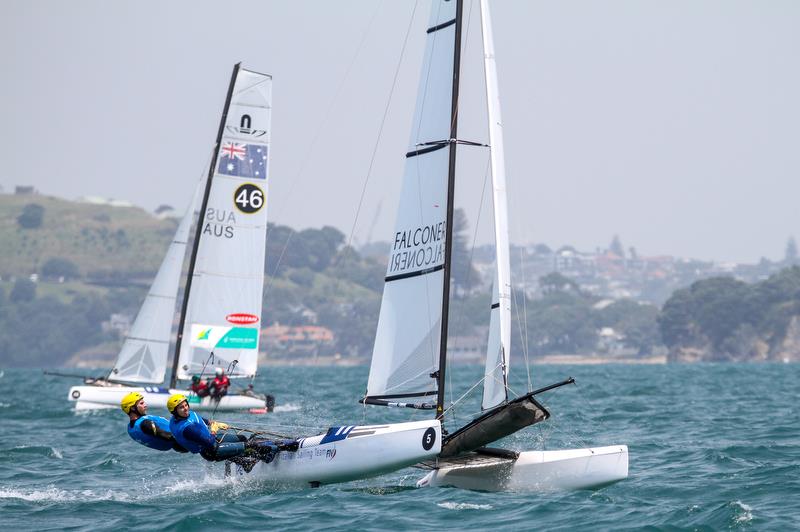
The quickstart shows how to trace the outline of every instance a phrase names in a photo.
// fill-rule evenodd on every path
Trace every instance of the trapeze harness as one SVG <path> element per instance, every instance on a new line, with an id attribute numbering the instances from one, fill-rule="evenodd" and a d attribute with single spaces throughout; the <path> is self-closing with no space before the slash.
<path id="1" fill-rule="evenodd" d="M 174 442 L 148 434 L 143 431 L 141 426 L 144 421 L 151 421 L 156 425 L 157 429 L 162 430 L 166 432 L 170 432 L 170 423 L 164 417 L 150 415 L 146 415 L 137 419 L 133 424 L 129 424 L 127 430 L 132 439 L 150 448 L 162 451 L 172 450 Z"/>

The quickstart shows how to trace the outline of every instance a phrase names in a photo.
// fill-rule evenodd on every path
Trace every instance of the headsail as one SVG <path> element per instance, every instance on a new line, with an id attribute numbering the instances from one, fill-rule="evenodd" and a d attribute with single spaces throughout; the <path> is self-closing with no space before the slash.
<path id="1" fill-rule="evenodd" d="M 200 186 L 198 185 L 185 214 L 180 222 L 170 246 L 117 358 L 108 380 L 126 382 L 161 383 L 164 379 L 169 349 L 175 306 L 190 228 L 197 208 Z"/>
<path id="2" fill-rule="evenodd" d="M 395 230 L 391 238 L 392 243 L 373 353 L 366 398 L 382 399 L 433 396 L 437 394 L 437 381 L 433 376 L 439 368 L 445 250 L 447 226 L 448 174 L 454 64 L 456 2 L 440 0 L 434 3 L 428 31 L 419 89 L 405 169 Z"/>
<path id="3" fill-rule="evenodd" d="M 510 343 L 510 319 L 511 301 L 509 237 L 502 125 L 493 40 L 491 29 L 491 20 L 487 0 L 481 0 L 481 16 L 484 58 L 484 65 L 490 141 L 490 161 L 492 177 L 496 256 L 496 274 L 494 283 L 482 403 L 482 409 L 489 409 L 507 400 L 507 385 Z"/>
<path id="4" fill-rule="evenodd" d="M 271 76 L 242 69 L 236 65 L 217 141 L 217 152 L 212 162 L 203 205 L 202 222 L 197 232 L 196 256 L 179 336 L 180 346 L 177 377 L 184 380 L 201 371 L 205 364 L 227 368 L 231 377 L 248 377 L 256 373 L 261 314 L 267 217 L 267 188 L 271 109 Z"/>

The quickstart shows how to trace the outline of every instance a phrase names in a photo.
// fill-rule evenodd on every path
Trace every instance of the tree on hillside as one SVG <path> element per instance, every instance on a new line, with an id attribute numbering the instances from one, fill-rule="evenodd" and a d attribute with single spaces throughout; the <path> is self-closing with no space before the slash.
<path id="1" fill-rule="evenodd" d="M 23 209 L 22 213 L 17 218 L 17 222 L 19 226 L 25 229 L 32 229 L 40 227 L 42 223 L 45 210 L 41 205 L 35 204 L 28 204 Z"/>
<path id="2" fill-rule="evenodd" d="M 536 354 L 565 353 L 590 352 L 595 347 L 597 340 L 597 334 L 592 317 L 592 308 L 589 300 L 576 294 L 561 292 L 527 304 L 527 323 L 528 337 L 531 344 L 529 348 Z"/>
<path id="3" fill-rule="evenodd" d="M 611 243 L 609 249 L 610 251 L 621 258 L 625 258 L 625 252 L 618 235 L 614 235 Z"/>
<path id="4" fill-rule="evenodd" d="M 471 262 L 471 246 L 467 231 L 468 227 L 466 215 L 463 209 L 455 209 L 453 221 L 452 263 L 451 278 L 457 290 L 468 291 L 481 282 L 478 274 Z"/>
<path id="5" fill-rule="evenodd" d="M 624 336 L 623 343 L 629 347 L 637 349 L 639 355 L 649 354 L 656 345 L 660 344 L 660 335 L 657 318 L 659 313 L 658 308 L 653 305 L 641 304 L 628 298 L 617 301 L 597 312 L 597 327 L 611 327 Z"/>
<path id="6" fill-rule="evenodd" d="M 42 277 L 56 279 L 62 277 L 65 279 L 73 279 L 79 277 L 79 271 L 77 265 L 70 260 L 59 257 L 54 257 L 49 259 L 42 265 L 41 271 Z"/>
<path id="7" fill-rule="evenodd" d="M 557 272 L 552 272 L 539 278 L 539 285 L 543 294 L 547 295 L 562 292 L 580 293 L 579 285 L 573 280 Z"/>
<path id="8" fill-rule="evenodd" d="M 788 265 L 793 265 L 797 263 L 798 259 L 798 251 L 796 242 L 793 236 L 788 239 L 785 252 L 784 263 Z"/>
<path id="9" fill-rule="evenodd" d="M 9 296 L 10 301 L 14 303 L 20 303 L 34 300 L 36 296 L 36 284 L 28 279 L 26 278 L 20 278 L 16 280 Z"/>
<path id="10" fill-rule="evenodd" d="M 671 348 L 688 345 L 697 340 L 696 329 L 693 325 L 694 312 L 693 298 L 689 289 L 681 289 L 674 292 L 672 296 L 666 301 L 658 318 L 658 322 L 662 339 L 665 345 Z"/>
<path id="11" fill-rule="evenodd" d="M 716 277 L 694 283 L 690 288 L 696 307 L 696 320 L 701 329 L 711 340 L 715 348 L 719 348 L 727 337 L 733 334 L 739 326 L 747 322 L 752 317 L 747 306 L 751 288 L 745 283 L 729 277 Z"/>

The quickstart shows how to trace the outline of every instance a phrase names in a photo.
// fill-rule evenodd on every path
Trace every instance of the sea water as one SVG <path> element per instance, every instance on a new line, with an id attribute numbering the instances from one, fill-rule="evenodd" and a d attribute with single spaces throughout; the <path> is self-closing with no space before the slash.
<path id="1" fill-rule="evenodd" d="M 6 529 L 65 530 L 127 529 L 210 530 L 248 529 L 417 530 L 546 530 L 705 529 L 800 530 L 800 365 L 791 364 L 709 365 L 664 365 L 535 366 L 531 386 L 540 387 L 573 375 L 578 382 L 538 396 L 552 414 L 551 419 L 506 439 L 505 446 L 517 449 L 551 449 L 628 444 L 631 476 L 626 480 L 594 490 L 489 493 L 447 488 L 415 488 L 415 483 L 425 472 L 410 468 L 378 478 L 311 489 L 277 489 L 253 478 L 224 478 L 222 464 L 208 464 L 197 456 L 150 450 L 132 441 L 126 434 L 126 416 L 117 409 L 76 414 L 67 398 L 69 386 L 78 382 L 44 375 L 38 370 L 3 369 L 0 381 L 0 521 Z M 262 369 L 255 388 L 275 394 L 278 407 L 271 415 L 217 414 L 215 418 L 288 434 L 314 434 L 330 425 L 402 421 L 427 416 L 431 413 L 357 405 L 369 372 L 367 367 L 271 367 Z M 481 375 L 480 367 L 452 367 L 450 373 L 453 402 Z M 466 419 L 478 408 L 476 392 L 458 403 L 458 415 Z M 525 370 L 517 367 L 511 387 L 520 394 L 529 387 Z"/>

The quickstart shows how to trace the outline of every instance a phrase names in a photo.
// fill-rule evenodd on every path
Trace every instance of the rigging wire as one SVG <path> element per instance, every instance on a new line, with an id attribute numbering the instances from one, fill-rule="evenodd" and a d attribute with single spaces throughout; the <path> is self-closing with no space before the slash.
<path id="1" fill-rule="evenodd" d="M 380 143 L 391 104 L 397 84 L 400 69 L 405 53 L 412 27 L 418 5 L 418 2 L 415 2 L 398 59 L 389 93 L 381 120 L 377 136 L 372 151 L 368 167 L 362 188 L 350 233 L 348 240 L 348 248 L 351 246 L 355 230 L 362 207 L 366 191 L 372 172 L 378 148 Z"/>
<path id="2" fill-rule="evenodd" d="M 474 253 L 476 245 L 478 228 L 480 223 L 485 197 L 486 187 L 490 173 L 490 158 L 487 161 L 478 209 L 470 252 L 465 283 L 466 286 L 470 286 L 470 281 L 472 270 L 472 266 L 474 258 Z M 463 308 L 455 307 L 454 318 L 454 322 L 462 323 L 466 315 Z M 452 370 L 448 374 L 448 389 L 450 393 L 451 408 L 456 404 L 453 400 Z M 480 379 L 478 383 L 483 382 L 485 375 L 484 378 Z M 451 361 L 448 355 L 448 366 Z M 455 418 L 455 413 L 452 414 Z"/>
<path id="3" fill-rule="evenodd" d="M 527 286 L 525 276 L 525 266 L 524 257 L 525 251 L 520 246 L 520 266 L 523 290 L 522 298 L 523 302 L 523 317 L 525 340 L 524 356 L 525 356 L 528 385 L 528 391 L 532 391 L 533 389 L 531 374 L 529 354 L 529 334 L 528 327 L 527 304 L 527 294 L 524 288 Z"/>
<path id="4" fill-rule="evenodd" d="M 357 59 L 364 47 L 364 44 L 376 18 L 383 2 L 378 2 L 376 7 L 363 33 L 355 52 L 330 101 L 324 117 L 313 136 L 306 153 L 306 157 L 302 159 L 300 167 L 291 182 L 290 188 L 287 194 L 287 199 L 291 196 L 300 180 L 304 174 L 307 163 L 311 160 L 310 155 L 314 150 L 322 132 L 322 125 L 328 121 L 334 108 L 334 103 L 338 100 L 344 86 Z M 273 287 L 281 263 L 292 237 L 292 233 L 290 232 L 285 242 L 275 266 L 274 271 L 271 273 L 269 282 L 264 292 L 265 299 Z M 281 215 L 290 203 L 286 200 L 274 218 L 279 220 Z M 269 243 L 270 232 L 268 230 L 266 239 Z"/>

